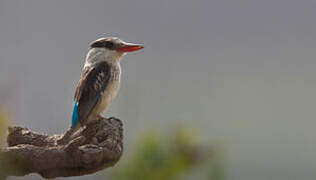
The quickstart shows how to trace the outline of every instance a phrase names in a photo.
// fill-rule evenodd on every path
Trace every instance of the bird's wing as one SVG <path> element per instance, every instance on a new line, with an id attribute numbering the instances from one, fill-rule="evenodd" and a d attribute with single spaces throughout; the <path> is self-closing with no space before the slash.
<path id="1" fill-rule="evenodd" d="M 74 127 L 77 123 L 85 120 L 90 114 L 95 106 L 98 102 L 103 92 L 107 86 L 110 78 L 111 72 L 110 65 L 106 62 L 100 62 L 94 66 L 83 71 L 82 75 L 77 87 L 74 98 L 75 102 L 74 103 L 72 119 L 72 127 Z"/>

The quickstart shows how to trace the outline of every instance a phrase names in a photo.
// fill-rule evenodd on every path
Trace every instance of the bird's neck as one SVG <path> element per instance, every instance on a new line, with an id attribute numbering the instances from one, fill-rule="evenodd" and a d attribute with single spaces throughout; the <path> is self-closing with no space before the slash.
<path id="1" fill-rule="evenodd" d="M 120 61 L 121 58 L 123 54 L 118 53 L 115 51 L 110 51 L 103 48 L 94 48 L 90 49 L 86 57 L 86 59 L 84 67 L 91 66 L 92 66 L 100 62 L 104 61 L 112 65 L 119 65 Z"/>

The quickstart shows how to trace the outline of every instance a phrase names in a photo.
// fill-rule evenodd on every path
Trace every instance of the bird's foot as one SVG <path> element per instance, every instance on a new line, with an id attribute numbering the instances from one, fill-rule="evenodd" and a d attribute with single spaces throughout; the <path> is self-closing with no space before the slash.
<path id="1" fill-rule="evenodd" d="M 64 134 L 61 138 L 56 141 L 57 145 L 62 145 L 67 144 L 68 141 L 69 143 L 69 138 L 66 138 Z"/>
<path id="2" fill-rule="evenodd" d="M 97 115 L 94 119 L 89 120 L 89 122 L 87 122 L 87 126 L 89 124 L 90 125 L 99 123 L 100 120 L 104 119 L 101 115 Z"/>
<path id="3" fill-rule="evenodd" d="M 104 118 L 100 115 L 97 115 L 97 120 L 100 120 Z"/>
<path id="4" fill-rule="evenodd" d="M 70 138 L 73 133 L 73 129 L 69 128 L 71 129 L 67 130 L 68 131 L 55 142 L 59 145 L 62 145 L 67 144 L 70 140 Z"/>
<path id="5" fill-rule="evenodd" d="M 96 124 L 100 121 L 98 120 L 102 120 L 98 117 L 97 119 L 91 120 L 86 124 L 93 125 L 91 124 Z"/>

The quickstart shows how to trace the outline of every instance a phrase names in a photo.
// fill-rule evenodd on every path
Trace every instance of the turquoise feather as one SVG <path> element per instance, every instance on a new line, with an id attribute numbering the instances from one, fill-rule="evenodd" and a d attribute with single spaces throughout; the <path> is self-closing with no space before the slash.
<path id="1" fill-rule="evenodd" d="M 71 128 L 74 128 L 76 124 L 77 124 L 79 119 L 78 108 L 78 104 L 76 100 L 75 101 L 73 107 L 72 117 L 71 122 Z"/>

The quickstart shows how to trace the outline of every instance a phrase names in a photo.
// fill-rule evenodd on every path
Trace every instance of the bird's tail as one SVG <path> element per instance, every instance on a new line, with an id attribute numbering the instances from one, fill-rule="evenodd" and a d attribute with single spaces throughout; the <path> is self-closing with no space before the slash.
<path id="1" fill-rule="evenodd" d="M 78 104 L 76 100 L 75 101 L 73 107 L 72 115 L 71 120 L 71 128 L 74 129 L 76 125 L 80 123 L 78 123 L 79 119 L 78 106 Z"/>
<path id="2" fill-rule="evenodd" d="M 64 144 L 69 142 L 72 138 L 72 137 L 76 131 L 80 129 L 81 125 L 79 121 L 78 109 L 77 102 L 78 101 L 75 101 L 73 106 L 73 110 L 71 118 L 71 126 L 63 136 L 58 142 L 58 144 Z"/>
<path id="3" fill-rule="evenodd" d="M 69 137 L 75 132 L 80 129 L 80 125 L 81 127 L 79 120 L 78 105 L 77 100 L 74 101 L 74 102 L 72 114 L 71 121 L 71 133 Z"/>

